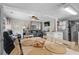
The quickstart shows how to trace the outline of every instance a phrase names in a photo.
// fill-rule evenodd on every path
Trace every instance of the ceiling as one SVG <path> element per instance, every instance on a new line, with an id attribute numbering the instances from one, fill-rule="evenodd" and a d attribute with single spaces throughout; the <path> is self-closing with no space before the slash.
<path id="1" fill-rule="evenodd" d="M 63 3 L 2 3 L 4 4 L 0 4 L 1 5 L 5 6 L 4 7 L 4 12 L 7 16 L 19 19 L 28 19 L 31 17 L 29 16 L 34 16 L 34 15 L 40 18 L 42 18 L 43 16 L 43 18 L 47 17 L 51 18 L 49 17 L 54 18 L 58 18 L 70 16 L 72 15 L 68 13 L 63 10 L 63 7 L 66 5 L 71 5 L 77 12 L 79 9 L 79 4 L 77 3 L 72 3 L 68 4 L 67 2 L 67 4 Z"/>

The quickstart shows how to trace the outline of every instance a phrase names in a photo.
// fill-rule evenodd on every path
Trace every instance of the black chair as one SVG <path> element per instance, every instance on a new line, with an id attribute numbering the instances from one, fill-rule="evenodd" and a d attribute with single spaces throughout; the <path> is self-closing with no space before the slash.
<path id="1" fill-rule="evenodd" d="M 8 30 L 9 35 L 12 35 L 13 33 L 13 31 L 12 30 Z"/>
<path id="2" fill-rule="evenodd" d="M 4 49 L 7 54 L 10 54 L 11 52 L 15 47 L 13 42 L 10 36 L 9 35 L 9 34 L 6 30 L 4 33 L 3 31 L 4 43 L 3 41 L 4 45 Z"/>
<path id="3" fill-rule="evenodd" d="M 43 33 L 40 29 L 37 34 L 38 34 L 38 36 L 43 38 Z"/>
<path id="4" fill-rule="evenodd" d="M 33 34 L 34 37 L 42 37 L 43 38 L 44 33 L 40 30 L 30 30 L 30 33 Z"/>
<path id="5" fill-rule="evenodd" d="M 21 42 L 21 34 L 18 34 L 17 36 L 19 44 L 20 50 L 20 55 L 23 55 L 23 52 Z"/>

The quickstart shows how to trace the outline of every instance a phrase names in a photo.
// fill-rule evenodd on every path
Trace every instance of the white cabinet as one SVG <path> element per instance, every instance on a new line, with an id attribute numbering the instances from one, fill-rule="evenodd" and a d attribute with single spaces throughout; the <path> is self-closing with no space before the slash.
<path id="1" fill-rule="evenodd" d="M 63 39 L 63 33 L 61 32 L 55 32 L 53 37 L 59 39 Z"/>
<path id="2" fill-rule="evenodd" d="M 47 39 L 52 40 L 54 39 L 59 40 L 63 40 L 63 32 L 47 32 Z"/>

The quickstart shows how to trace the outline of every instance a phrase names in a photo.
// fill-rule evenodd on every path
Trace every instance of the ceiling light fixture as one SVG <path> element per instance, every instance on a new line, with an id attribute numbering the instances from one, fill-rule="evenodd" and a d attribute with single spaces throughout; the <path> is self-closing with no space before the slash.
<path id="1" fill-rule="evenodd" d="M 37 20 L 39 19 L 35 16 L 32 16 L 32 20 Z"/>
<path id="2" fill-rule="evenodd" d="M 63 9 L 67 12 L 68 12 L 73 15 L 77 15 L 78 14 L 74 9 L 70 7 L 67 7 Z"/>

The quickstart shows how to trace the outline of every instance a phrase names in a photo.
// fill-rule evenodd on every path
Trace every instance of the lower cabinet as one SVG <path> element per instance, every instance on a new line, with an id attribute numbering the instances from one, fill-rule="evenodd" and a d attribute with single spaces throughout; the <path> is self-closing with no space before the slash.
<path id="1" fill-rule="evenodd" d="M 47 35 L 47 39 L 53 41 L 51 40 L 56 40 L 54 39 L 59 40 L 63 40 L 63 32 L 48 32 Z"/>

